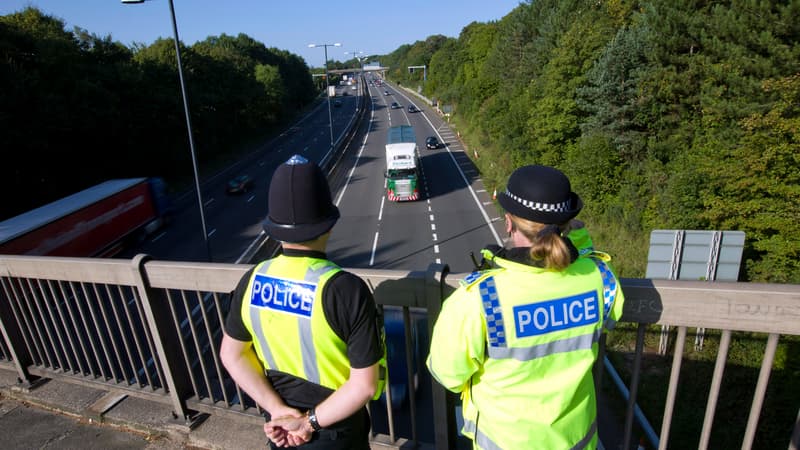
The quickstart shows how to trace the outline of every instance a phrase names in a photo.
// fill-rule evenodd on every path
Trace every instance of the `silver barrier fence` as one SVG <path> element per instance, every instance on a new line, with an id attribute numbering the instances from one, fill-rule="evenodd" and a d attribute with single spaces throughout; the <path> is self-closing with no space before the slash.
<path id="1" fill-rule="evenodd" d="M 261 419 L 261 409 L 228 377 L 217 355 L 224 321 L 235 285 L 251 265 L 160 261 L 141 255 L 130 260 L 118 259 L 0 256 L 0 369 L 15 370 L 21 384 L 34 389 L 40 379 L 57 378 L 74 383 L 87 384 L 172 405 L 175 421 L 191 426 L 205 414 L 227 414 L 255 421 Z M 631 446 L 646 327 L 668 324 L 678 329 L 660 436 L 652 446 L 665 449 L 670 432 L 687 330 L 692 327 L 721 330 L 719 349 L 700 438 L 701 448 L 707 447 L 727 356 L 734 332 L 765 333 L 768 338 L 741 448 L 752 448 L 780 335 L 800 336 L 800 285 L 621 279 L 626 301 L 622 323 L 638 324 L 624 430 L 623 449 Z M 424 314 L 429 334 L 443 302 L 465 274 L 448 274 L 446 266 L 436 264 L 418 271 L 347 269 L 365 279 L 380 306 L 398 311 L 403 320 L 404 352 L 400 352 L 405 373 L 389 370 L 389 380 L 404 379 L 411 385 L 414 374 L 411 366 L 425 363 L 413 360 L 414 315 Z M 456 419 L 453 396 L 431 382 L 433 443 L 437 449 L 454 449 L 456 441 Z M 373 433 L 373 444 L 393 448 L 420 444 L 417 429 L 419 411 L 412 394 L 408 394 L 410 431 L 398 434 L 391 389 L 387 389 L 384 400 L 385 432 Z M 800 428 L 796 422 L 788 448 L 798 449 Z M 601 349 L 596 379 L 602 378 L 604 354 Z"/>

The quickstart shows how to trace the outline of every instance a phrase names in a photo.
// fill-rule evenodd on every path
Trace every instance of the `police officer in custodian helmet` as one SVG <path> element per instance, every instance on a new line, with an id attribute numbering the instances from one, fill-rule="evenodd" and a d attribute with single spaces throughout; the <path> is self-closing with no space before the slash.
<path id="1" fill-rule="evenodd" d="M 485 267 L 469 275 L 445 302 L 434 327 L 427 365 L 434 378 L 447 389 L 461 394 L 464 420 L 462 433 L 472 439 L 474 449 L 573 449 L 596 448 L 598 441 L 595 394 L 592 367 L 598 355 L 598 341 L 604 329 L 610 329 L 621 315 L 624 298 L 616 278 L 608 264 L 610 257 L 591 248 L 591 240 L 575 218 L 584 205 L 564 174 L 555 168 L 531 164 L 515 170 L 497 201 L 505 210 L 505 227 L 510 236 L 507 248 L 483 249 Z"/>
<path id="2" fill-rule="evenodd" d="M 258 264 L 242 278 L 233 296 L 220 352 L 222 362 L 234 380 L 269 415 L 264 430 L 272 447 L 295 447 L 301 445 L 303 449 L 369 449 L 369 416 L 365 407 L 369 400 L 379 397 L 383 389 L 385 373 L 385 347 L 380 319 L 373 296 L 364 281 L 327 260 L 325 250 L 330 232 L 340 216 L 338 209 L 332 202 L 329 186 L 321 169 L 314 163 L 296 155 L 276 168 L 269 186 L 269 214 L 263 226 L 270 237 L 281 242 L 283 254 Z"/>

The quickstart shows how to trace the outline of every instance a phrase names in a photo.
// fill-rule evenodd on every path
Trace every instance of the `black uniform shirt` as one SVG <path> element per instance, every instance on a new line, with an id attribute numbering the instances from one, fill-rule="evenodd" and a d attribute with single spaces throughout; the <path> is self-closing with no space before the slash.
<path id="1" fill-rule="evenodd" d="M 383 343 L 381 338 L 382 320 L 378 313 L 374 299 L 365 282 L 354 274 L 342 270 L 330 278 L 323 287 L 322 304 L 326 320 L 334 332 L 346 343 L 348 359 L 352 368 L 365 368 L 377 363 L 383 356 Z M 303 409 L 307 409 L 319 403 L 332 393 L 330 389 L 283 372 L 268 369 L 267 374 L 273 386 L 288 405 Z M 236 340 L 250 342 L 253 338 L 245 326 L 241 314 L 243 297 L 252 274 L 251 269 L 241 279 L 233 295 L 225 325 L 226 333 Z M 290 257 L 308 257 L 326 259 L 326 255 L 322 252 L 285 249 L 284 255 Z"/>

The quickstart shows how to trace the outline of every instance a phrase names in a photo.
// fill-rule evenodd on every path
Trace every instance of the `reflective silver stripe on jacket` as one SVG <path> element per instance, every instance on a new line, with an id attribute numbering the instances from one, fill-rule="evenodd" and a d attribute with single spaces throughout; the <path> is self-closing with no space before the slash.
<path id="1" fill-rule="evenodd" d="M 480 449 L 487 450 L 504 450 L 487 436 L 477 429 L 476 425 L 473 421 L 465 419 L 463 429 L 466 432 L 470 432 L 474 434 L 474 439 L 475 443 Z"/>
<path id="2" fill-rule="evenodd" d="M 503 449 L 477 428 L 475 423 L 470 420 L 465 420 L 463 428 L 464 432 L 472 432 L 475 436 L 475 442 L 480 449 L 487 450 L 503 450 Z M 570 450 L 583 450 L 590 444 L 597 431 L 597 421 L 595 420 L 591 424 L 587 433 L 580 441 L 570 448 Z"/>
<path id="3" fill-rule="evenodd" d="M 249 302 L 250 314 L 253 331 L 261 349 L 264 357 L 270 369 L 276 370 L 278 369 L 273 356 L 267 343 L 264 333 L 264 328 L 261 323 L 261 318 L 260 311 Z M 261 273 L 266 273 L 272 261 L 266 261 L 260 269 Z"/>
<path id="4" fill-rule="evenodd" d="M 297 317 L 303 367 L 306 379 L 317 384 L 321 384 L 319 369 L 317 365 L 316 350 L 314 345 L 312 325 L 310 317 Z M 271 369 L 276 370 L 281 370 L 277 365 L 268 344 L 268 342 L 264 334 L 264 327 L 261 326 L 261 317 L 259 309 L 250 305 L 251 310 L 250 313 L 253 324 L 253 329 L 256 337 L 262 350 L 263 355 Z M 306 271 L 303 281 L 310 283 L 318 284 L 321 277 L 332 269 L 337 268 L 334 264 L 320 266 L 316 270 L 310 267 Z M 259 273 L 266 274 L 273 261 L 267 261 L 259 268 Z"/>
<path id="5" fill-rule="evenodd" d="M 559 353 L 563 353 L 580 350 L 590 350 L 593 344 L 599 340 L 602 330 L 598 328 L 594 331 L 590 333 L 527 347 L 488 347 L 488 356 L 494 359 L 515 359 L 521 361 L 527 361 Z"/>

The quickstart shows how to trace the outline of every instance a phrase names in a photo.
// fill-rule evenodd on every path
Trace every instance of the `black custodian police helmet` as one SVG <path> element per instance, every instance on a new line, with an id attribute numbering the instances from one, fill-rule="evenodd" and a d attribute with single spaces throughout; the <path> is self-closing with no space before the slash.
<path id="1" fill-rule="evenodd" d="M 339 210 L 333 203 L 328 181 L 318 165 L 299 155 L 294 155 L 275 170 L 270 183 L 268 198 L 268 215 L 263 224 L 264 229 L 269 236 L 280 241 L 294 243 L 310 241 L 329 231 L 335 224 L 340 216 Z"/>

